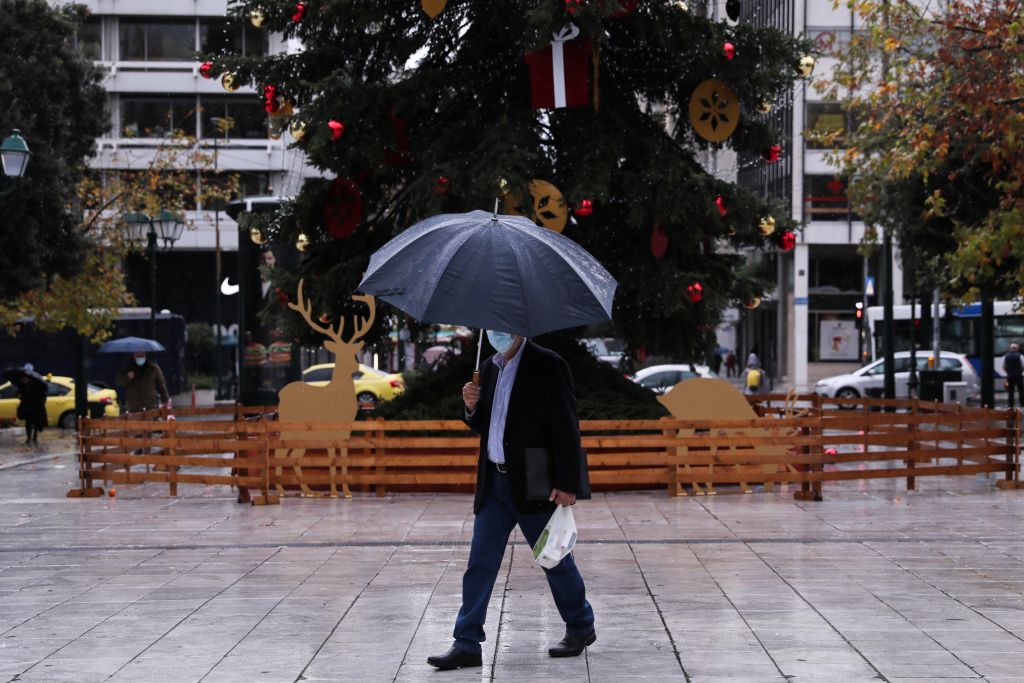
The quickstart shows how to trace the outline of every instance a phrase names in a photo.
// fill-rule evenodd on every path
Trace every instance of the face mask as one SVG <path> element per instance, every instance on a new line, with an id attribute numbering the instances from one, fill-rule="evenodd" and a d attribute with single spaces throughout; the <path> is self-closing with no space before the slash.
<path id="1" fill-rule="evenodd" d="M 135 363 L 139 366 L 143 366 L 146 362 L 146 358 L 144 357 L 138 357 L 134 358 Z"/>
<path id="2" fill-rule="evenodd" d="M 487 336 L 488 340 L 492 346 L 499 353 L 505 354 L 513 345 L 514 338 L 510 333 L 487 330 Z"/>

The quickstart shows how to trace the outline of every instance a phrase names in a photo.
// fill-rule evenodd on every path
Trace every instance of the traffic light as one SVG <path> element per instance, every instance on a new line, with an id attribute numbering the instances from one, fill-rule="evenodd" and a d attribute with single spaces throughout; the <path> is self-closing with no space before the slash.
<path id="1" fill-rule="evenodd" d="M 858 301 L 855 305 L 855 318 L 856 324 L 858 328 L 862 327 L 864 323 L 864 309 L 863 302 Z"/>

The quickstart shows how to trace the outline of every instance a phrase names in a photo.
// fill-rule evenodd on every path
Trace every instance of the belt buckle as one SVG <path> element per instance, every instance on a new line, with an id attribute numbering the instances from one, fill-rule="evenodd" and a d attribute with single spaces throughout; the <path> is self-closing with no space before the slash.
<path id="1" fill-rule="evenodd" d="M 505 464 L 503 463 L 494 462 L 495 467 L 499 473 L 506 474 L 507 472 L 507 468 Z"/>

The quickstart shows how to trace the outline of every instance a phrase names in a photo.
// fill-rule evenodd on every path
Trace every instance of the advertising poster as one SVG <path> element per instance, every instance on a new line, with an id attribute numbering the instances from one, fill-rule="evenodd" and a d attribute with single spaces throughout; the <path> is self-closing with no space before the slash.
<path id="1" fill-rule="evenodd" d="M 821 320 L 820 324 L 819 347 L 819 359 L 823 361 L 831 360 L 856 361 L 858 357 L 858 332 L 855 322 L 851 320 Z"/>

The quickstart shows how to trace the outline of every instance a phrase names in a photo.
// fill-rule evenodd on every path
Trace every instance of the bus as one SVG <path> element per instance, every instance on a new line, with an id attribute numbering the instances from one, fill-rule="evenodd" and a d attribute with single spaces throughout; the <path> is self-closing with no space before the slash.
<path id="1" fill-rule="evenodd" d="M 981 346 L 981 303 L 976 303 L 947 310 L 945 304 L 940 304 L 940 346 L 942 350 L 965 354 L 981 376 L 980 350 Z M 1024 302 L 996 301 L 994 305 L 994 337 L 995 369 L 998 376 L 1005 376 L 1001 359 L 1013 341 L 1024 345 Z M 870 361 L 876 360 L 885 353 L 882 341 L 884 314 L 882 306 L 867 307 L 866 322 L 868 334 L 867 349 Z M 910 350 L 911 342 L 911 305 L 895 305 L 893 309 L 893 324 L 894 351 Z M 931 303 L 916 306 L 916 341 L 919 349 L 927 354 L 932 347 Z"/>
<path id="2" fill-rule="evenodd" d="M 19 320 L 13 337 L 0 330 L 0 369 L 30 363 L 38 373 L 74 377 L 77 336 L 73 330 L 67 329 L 56 332 L 42 332 L 36 327 L 32 318 Z M 169 393 L 173 395 L 185 390 L 185 364 L 186 324 L 184 316 L 163 312 L 156 315 L 157 340 L 166 348 L 165 352 L 152 354 L 152 358 L 162 369 Z M 98 353 L 98 345 L 89 344 L 87 377 L 90 383 L 105 387 L 116 388 L 116 374 L 127 362 L 126 354 Z M 111 338 L 130 336 L 151 338 L 150 313 L 149 308 L 122 308 L 113 325 Z"/>

